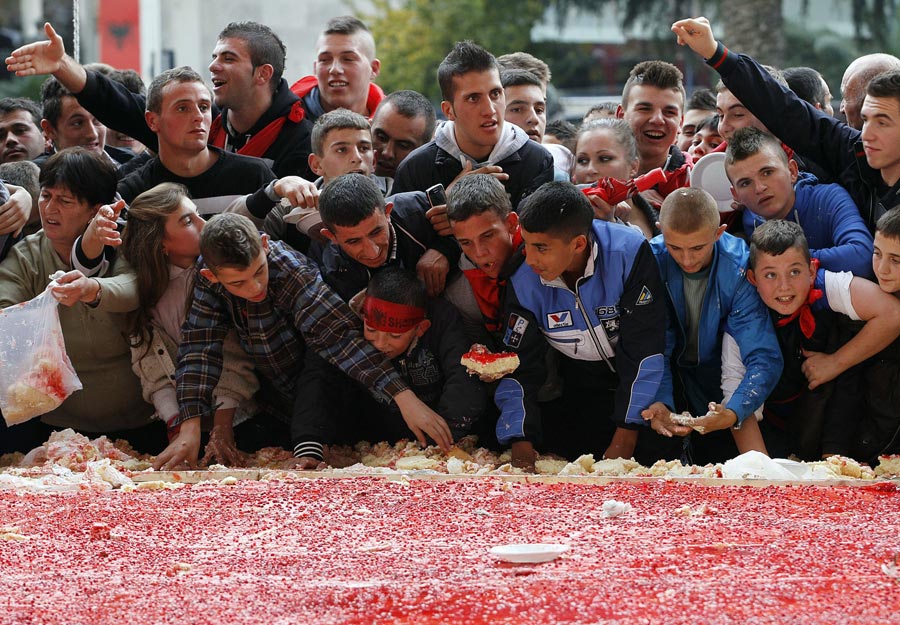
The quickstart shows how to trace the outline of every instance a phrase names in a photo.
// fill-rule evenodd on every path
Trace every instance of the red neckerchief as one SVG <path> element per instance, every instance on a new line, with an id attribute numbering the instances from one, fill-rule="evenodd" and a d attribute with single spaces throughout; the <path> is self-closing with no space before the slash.
<path id="1" fill-rule="evenodd" d="M 480 311 L 483 317 L 486 329 L 491 332 L 499 331 L 502 325 L 499 318 L 500 306 L 500 288 L 505 285 L 505 280 L 491 278 L 479 266 L 462 271 L 470 284 Z M 517 250 L 523 241 L 518 228 L 513 238 L 513 250 Z"/>
<path id="2" fill-rule="evenodd" d="M 799 317 L 799 323 L 802 334 L 808 339 L 812 337 L 816 326 L 815 319 L 810 307 L 814 303 L 824 296 L 824 292 L 820 289 L 815 289 L 811 288 L 808 294 L 807 301 L 795 312 L 776 321 L 776 327 L 783 327 Z M 812 265 L 817 272 L 819 263 L 818 259 L 812 259 Z"/>
<path id="3" fill-rule="evenodd" d="M 248 156 L 263 157 L 277 138 L 287 120 L 297 124 L 305 118 L 305 112 L 299 99 L 293 105 L 288 115 L 277 118 L 253 135 L 237 153 Z M 220 114 L 212 123 L 210 130 L 210 144 L 220 148 L 224 148 L 227 136 L 222 120 L 222 116 Z"/>

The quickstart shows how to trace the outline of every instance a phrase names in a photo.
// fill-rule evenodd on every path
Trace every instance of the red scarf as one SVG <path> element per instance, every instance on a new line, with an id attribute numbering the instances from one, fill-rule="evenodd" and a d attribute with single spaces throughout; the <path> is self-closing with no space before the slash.
<path id="1" fill-rule="evenodd" d="M 799 323 L 802 334 L 808 339 L 812 337 L 816 326 L 815 319 L 810 307 L 814 303 L 824 296 L 824 292 L 820 289 L 815 289 L 811 288 L 808 294 L 806 302 L 797 310 L 792 314 L 777 320 L 776 327 L 784 327 L 799 317 Z M 812 265 L 817 272 L 819 263 L 818 259 L 812 259 Z"/>
<path id="2" fill-rule="evenodd" d="M 501 330 L 501 322 L 499 318 L 500 306 L 500 288 L 505 285 L 505 280 L 491 278 L 481 268 L 475 267 L 471 269 L 464 270 L 464 274 L 472 289 L 477 303 L 483 317 L 485 328 L 492 333 Z M 523 241 L 518 228 L 513 238 L 513 250 L 517 250 Z"/>
<path id="3" fill-rule="evenodd" d="M 251 137 L 237 153 L 248 156 L 263 157 L 277 138 L 287 120 L 297 123 L 304 119 L 305 111 L 302 106 L 302 102 L 298 100 L 293 105 L 288 115 L 277 118 Z M 222 121 L 222 115 L 218 115 L 212 122 L 209 135 L 211 144 L 220 148 L 224 148 L 227 138 L 227 134 Z"/>

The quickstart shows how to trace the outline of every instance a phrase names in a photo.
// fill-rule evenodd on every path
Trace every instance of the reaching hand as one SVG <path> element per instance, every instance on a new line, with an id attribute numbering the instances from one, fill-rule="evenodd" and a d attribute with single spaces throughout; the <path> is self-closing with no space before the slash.
<path id="1" fill-rule="evenodd" d="M 803 350 L 803 355 L 806 359 L 800 368 L 810 383 L 808 387 L 811 390 L 834 379 L 843 372 L 844 369 L 833 355 L 817 352 Z"/>
<path id="2" fill-rule="evenodd" d="M 696 418 L 692 427 L 703 434 L 718 430 L 722 430 L 730 428 L 737 423 L 737 417 L 736 413 L 720 404 L 715 404 L 713 409 L 708 412 L 705 416 Z"/>
<path id="3" fill-rule="evenodd" d="M 118 247 L 122 244 L 121 236 L 117 228 L 117 218 L 125 206 L 124 200 L 120 200 L 113 204 L 102 206 L 88 226 L 82 239 L 82 250 L 88 258 L 95 258 L 101 255 L 104 246 Z"/>
<path id="4" fill-rule="evenodd" d="M 717 44 L 708 19 L 704 17 L 698 17 L 689 19 L 679 20 L 672 25 L 671 29 L 677 36 L 677 41 L 678 45 L 686 45 L 703 58 L 708 59 L 712 57 L 716 50 Z"/>
<path id="5" fill-rule="evenodd" d="M 178 434 L 163 452 L 158 455 L 153 464 L 154 470 L 172 471 L 185 464 L 192 469 L 196 469 L 201 439 L 201 427 L 200 418 L 193 418 L 182 423 Z"/>
<path id="6" fill-rule="evenodd" d="M 444 291 L 446 279 L 450 269 L 450 265 L 449 261 L 444 254 L 433 249 L 429 249 L 422 256 L 417 263 L 416 268 L 417 274 L 421 280 L 425 283 L 428 295 L 434 298 Z"/>
<path id="7" fill-rule="evenodd" d="M 427 444 L 426 435 L 432 438 L 442 451 L 447 452 L 453 444 L 452 434 L 445 420 L 420 400 L 411 390 L 407 389 L 397 394 L 394 399 L 400 410 L 404 420 L 422 447 Z"/>
<path id="8" fill-rule="evenodd" d="M 77 270 L 73 270 L 68 272 L 56 279 L 57 285 L 50 288 L 50 293 L 62 304 L 70 307 L 79 302 L 83 302 L 90 303 L 95 301 L 100 290 L 100 283 L 95 279 L 84 276 L 84 274 Z"/>
<path id="9" fill-rule="evenodd" d="M 318 207 L 319 190 L 314 183 L 306 180 L 298 176 L 286 176 L 276 181 L 273 189 L 279 197 L 287 199 L 290 203 L 290 207 L 314 208 Z"/>
<path id="10" fill-rule="evenodd" d="M 237 467 L 244 466 L 246 462 L 246 455 L 238 449 L 234 437 L 234 431 L 231 425 L 215 424 L 210 432 L 209 441 L 205 448 L 205 453 L 200 463 L 205 466 L 215 461 L 221 464 L 231 467 Z"/>
<path id="11" fill-rule="evenodd" d="M 10 193 L 10 197 L 4 204 L 0 205 L 0 235 L 9 234 L 18 235 L 27 223 L 32 211 L 32 200 L 30 194 L 23 188 L 12 185 L 6 185 Z"/>
<path id="12" fill-rule="evenodd" d="M 297 458 L 292 458 L 282 463 L 281 468 L 285 470 L 323 470 L 327 468 L 326 462 L 310 457 L 299 457 Z"/>
<path id="13" fill-rule="evenodd" d="M 681 436 L 685 436 L 691 432 L 691 428 L 686 426 L 680 426 L 674 423 L 671 419 L 671 410 L 661 402 L 655 402 L 646 409 L 640 413 L 644 419 L 650 421 L 651 428 L 662 436 L 669 437 L 676 435 Z"/>
<path id="14" fill-rule="evenodd" d="M 7 70 L 21 77 L 36 75 L 42 75 L 53 74 L 61 69 L 65 51 L 63 40 L 48 22 L 43 26 L 48 40 L 25 45 L 13 51 L 6 60 Z"/>

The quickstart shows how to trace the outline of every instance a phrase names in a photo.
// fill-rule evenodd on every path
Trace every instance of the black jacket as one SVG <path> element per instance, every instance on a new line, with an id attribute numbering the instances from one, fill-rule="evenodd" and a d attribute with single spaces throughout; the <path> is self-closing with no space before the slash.
<path id="1" fill-rule="evenodd" d="M 210 146 L 219 156 L 218 160 L 206 171 L 194 177 L 186 178 L 175 175 L 162 164 L 159 157 L 155 157 L 136 171 L 119 181 L 117 191 L 127 203 L 131 203 L 137 195 L 163 182 L 176 182 L 186 186 L 201 215 L 219 213 L 240 196 L 247 195 L 247 209 L 258 218 L 263 219 L 275 204 L 265 194 L 265 186 L 274 179 L 274 175 L 262 159 L 225 152 Z"/>
<path id="2" fill-rule="evenodd" d="M 385 202 L 393 202 L 393 208 L 390 214 L 391 236 L 388 260 L 382 267 L 399 266 L 414 272 L 417 263 L 426 250 L 433 248 L 447 256 L 452 269 L 458 264 L 459 249 L 452 237 L 441 237 L 436 234 L 425 214 L 429 205 L 425 194 L 421 192 L 394 194 L 387 198 Z M 330 243 L 323 249 L 320 265 L 323 278 L 346 302 L 368 285 L 372 270 L 346 255 L 336 243 Z"/>
<path id="3" fill-rule="evenodd" d="M 146 97 L 130 92 L 125 86 L 94 71 L 88 71 L 85 88 L 75 96 L 84 108 L 91 112 L 106 126 L 127 134 L 154 151 L 158 151 L 158 142 L 156 134 L 145 123 Z M 297 175 L 313 181 L 316 177 L 309 168 L 308 157 L 311 151 L 311 135 L 312 123 L 305 118 L 298 122 L 286 121 L 277 138 L 263 156 L 277 176 Z M 249 136 L 254 134 L 279 117 L 287 116 L 293 104 L 300 99 L 291 92 L 286 81 L 282 79 L 269 108 L 249 131 L 240 137 L 229 137 L 230 151 L 235 151 L 243 146 Z M 221 110 L 222 121 L 225 129 L 228 110 Z"/>
<path id="4" fill-rule="evenodd" d="M 462 170 L 462 163 L 432 141 L 411 152 L 397 168 L 392 191 L 398 193 L 417 190 L 424 191 L 435 184 L 442 183 L 447 188 Z M 502 161 L 497 163 L 509 177 L 504 185 L 511 199 L 514 210 L 523 198 L 545 183 L 553 180 L 553 159 L 549 152 L 533 141 L 528 141 L 523 147 Z"/>
<path id="5" fill-rule="evenodd" d="M 877 219 L 889 209 L 900 206 L 900 180 L 890 190 L 882 179 L 880 171 L 869 166 L 862 148 L 860 131 L 820 111 L 777 82 L 753 58 L 731 52 L 720 43 L 718 49 L 707 63 L 719 72 L 725 85 L 771 132 L 803 157 L 816 163 L 833 179 L 846 188 L 855 201 L 866 224 L 873 231 Z"/>

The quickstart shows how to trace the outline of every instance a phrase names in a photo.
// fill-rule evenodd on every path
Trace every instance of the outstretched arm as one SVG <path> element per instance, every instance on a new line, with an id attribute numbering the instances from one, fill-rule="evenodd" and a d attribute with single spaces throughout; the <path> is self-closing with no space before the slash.
<path id="1" fill-rule="evenodd" d="M 891 294 L 885 293 L 874 283 L 866 279 L 854 277 L 850 283 L 850 294 L 852 305 L 861 320 L 865 320 L 866 324 L 858 334 L 832 354 L 804 351 L 806 359 L 801 367 L 809 382 L 809 388 L 812 389 L 833 379 L 851 367 L 876 354 L 892 343 L 900 333 L 900 301 Z"/>
<path id="2" fill-rule="evenodd" d="M 71 57 L 65 53 L 64 44 L 62 39 L 48 21 L 43 27 L 48 41 L 31 43 L 14 50 L 6 60 L 7 69 L 20 77 L 52 74 L 67 89 L 73 93 L 77 94 L 84 88 L 87 78 L 85 69 Z"/>

